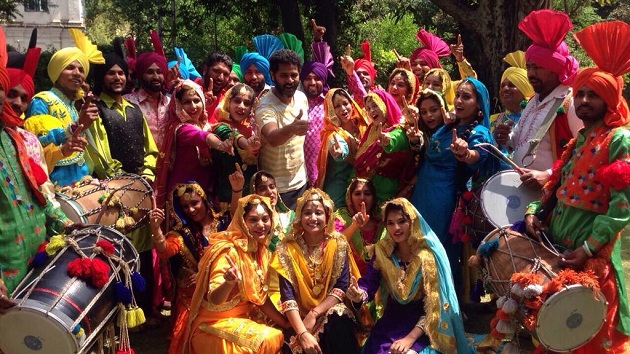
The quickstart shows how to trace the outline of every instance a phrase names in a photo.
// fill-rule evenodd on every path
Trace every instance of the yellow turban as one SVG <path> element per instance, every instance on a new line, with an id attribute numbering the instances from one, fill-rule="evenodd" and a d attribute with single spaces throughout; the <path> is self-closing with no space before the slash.
<path id="1" fill-rule="evenodd" d="M 510 64 L 511 66 L 505 70 L 501 78 L 501 84 L 506 79 L 516 86 L 526 99 L 528 99 L 534 95 L 534 91 L 528 79 L 525 67 L 525 56 L 523 51 L 516 51 L 506 55 L 503 60 Z"/>
<path id="2" fill-rule="evenodd" d="M 52 56 L 47 68 L 48 75 L 53 83 L 56 82 L 61 72 L 72 62 L 77 61 L 82 65 L 86 78 L 89 72 L 89 63 L 101 64 L 105 63 L 104 57 L 94 44 L 92 44 L 84 33 L 77 29 L 68 29 L 75 43 L 76 47 L 72 47 L 64 48 L 58 51 Z"/>
<path id="3" fill-rule="evenodd" d="M 85 75 L 87 76 L 89 72 L 89 62 L 87 57 L 79 48 L 75 47 L 67 47 L 69 48 L 64 48 L 54 53 L 48 65 L 47 70 L 49 76 L 52 82 L 55 83 L 59 77 L 62 71 L 70 64 L 75 61 L 77 61 L 81 64 L 85 71 Z"/>

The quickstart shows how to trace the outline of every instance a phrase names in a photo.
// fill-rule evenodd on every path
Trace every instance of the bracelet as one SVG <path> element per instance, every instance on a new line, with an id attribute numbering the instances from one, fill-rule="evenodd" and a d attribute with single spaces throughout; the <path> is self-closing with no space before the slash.
<path id="1" fill-rule="evenodd" d="M 417 323 L 413 326 L 421 329 L 424 333 L 424 329 L 426 321 L 426 316 L 421 316 Z"/>
<path id="2" fill-rule="evenodd" d="M 593 254 L 588 245 L 587 241 L 583 241 L 585 242 L 582 245 L 583 250 L 584 250 L 588 257 L 593 257 Z"/>
<path id="3" fill-rule="evenodd" d="M 297 335 L 298 340 L 300 340 L 302 336 L 303 335 L 305 335 L 303 334 L 310 332 L 307 330 L 305 330 L 303 331 Z"/>
<path id="4" fill-rule="evenodd" d="M 241 190 L 232 190 L 232 193 L 239 193 L 243 191 L 245 189 L 243 188 L 239 189 Z"/>
<path id="5" fill-rule="evenodd" d="M 316 310 L 313 309 L 309 311 L 312 312 L 315 314 L 315 315 L 317 319 L 320 315 Z"/>

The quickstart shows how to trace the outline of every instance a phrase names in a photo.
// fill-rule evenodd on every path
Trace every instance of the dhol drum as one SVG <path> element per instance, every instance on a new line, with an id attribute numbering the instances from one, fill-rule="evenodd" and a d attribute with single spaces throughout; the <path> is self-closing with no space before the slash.
<path id="1" fill-rule="evenodd" d="M 124 233 L 132 231 L 145 224 L 148 220 L 148 214 L 152 207 L 152 188 L 142 177 L 133 174 L 123 173 L 108 179 L 99 181 L 97 179 L 82 181 L 73 188 L 68 188 L 57 193 L 57 199 L 60 204 L 61 208 L 71 221 L 88 224 L 100 224 L 115 228 Z M 128 222 L 116 225 L 118 220 L 125 217 L 133 219 Z"/>
<path id="2" fill-rule="evenodd" d="M 607 303 L 602 293 L 579 284 L 565 286 L 560 290 L 544 298 L 542 306 L 538 310 L 535 327 L 532 333 L 544 347 L 556 352 L 569 352 L 583 345 L 596 335 L 604 322 L 607 308 Z M 523 299 L 516 295 L 512 290 L 511 276 L 515 273 L 539 273 L 542 277 L 542 286 L 550 282 L 560 270 L 561 255 L 543 244 L 507 227 L 502 227 L 491 232 L 483 241 L 482 245 L 491 242 L 498 242 L 498 247 L 488 255 L 482 257 L 482 263 L 484 270 L 485 280 L 498 295 L 511 297 L 520 303 Z M 521 320 L 525 313 L 521 312 Z"/>
<path id="3" fill-rule="evenodd" d="M 80 256 L 68 245 L 44 266 L 31 270 L 24 279 L 13 292 L 13 299 L 18 305 L 6 311 L 0 318 L 0 351 L 5 354 L 78 353 L 85 353 L 99 336 L 105 326 L 112 321 L 118 309 L 114 294 L 114 283 L 117 275 L 121 273 L 120 265 L 115 263 L 114 270 L 110 265 L 109 280 L 102 288 L 98 288 L 81 279 L 68 275 L 67 264 Z M 107 226 L 91 225 L 83 229 L 74 231 L 72 236 L 87 257 L 95 256 L 88 252 L 99 240 L 108 240 L 115 248 L 115 255 L 128 264 L 132 271 L 140 268 L 138 253 L 125 236 Z M 79 326 L 84 330 L 85 337 L 79 338 L 73 334 Z M 107 262 L 103 255 L 95 255 L 99 258 Z"/>
<path id="4" fill-rule="evenodd" d="M 490 232 L 497 228 L 509 225 L 523 219 L 528 204 L 536 200 L 539 200 L 541 196 L 540 192 L 534 191 L 523 185 L 520 179 L 520 175 L 514 170 L 500 171 L 491 177 L 479 188 L 473 191 L 474 196 L 466 208 L 466 214 L 472 218 L 472 223 L 469 227 L 469 232 L 473 239 L 480 241 Z"/>

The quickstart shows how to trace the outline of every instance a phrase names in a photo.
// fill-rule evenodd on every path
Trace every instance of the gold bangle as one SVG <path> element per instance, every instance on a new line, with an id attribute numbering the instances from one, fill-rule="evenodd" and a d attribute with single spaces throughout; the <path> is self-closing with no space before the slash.
<path id="1" fill-rule="evenodd" d="M 308 330 L 304 330 L 304 331 L 298 334 L 297 336 L 298 340 L 300 340 L 302 336 L 303 334 L 304 336 L 304 334 L 309 332 Z"/>
<path id="2" fill-rule="evenodd" d="M 313 309 L 309 311 L 312 312 L 315 314 L 316 318 L 318 318 L 320 314 L 315 310 Z"/>

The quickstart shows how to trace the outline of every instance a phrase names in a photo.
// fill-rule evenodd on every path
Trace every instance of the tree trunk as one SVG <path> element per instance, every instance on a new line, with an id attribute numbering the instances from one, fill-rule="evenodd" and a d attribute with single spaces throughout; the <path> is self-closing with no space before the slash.
<path id="1" fill-rule="evenodd" d="M 280 8 L 282 21 L 283 31 L 290 33 L 294 35 L 299 39 L 304 42 L 304 33 L 302 24 L 302 20 L 299 9 L 298 0 L 278 0 L 277 2 Z"/>
<path id="2" fill-rule="evenodd" d="M 492 97 L 498 97 L 501 76 L 506 66 L 502 59 L 508 53 L 517 50 L 525 50 L 530 41 L 518 28 L 518 24 L 523 17 L 530 12 L 537 9 L 549 7 L 549 0 L 485 0 L 472 7 L 459 0 L 432 0 L 433 3 L 456 20 L 462 29 L 463 42 L 466 48 L 467 57 L 477 72 L 479 78 L 487 87 Z M 469 48 L 477 46 L 478 50 L 468 50 Z"/>

